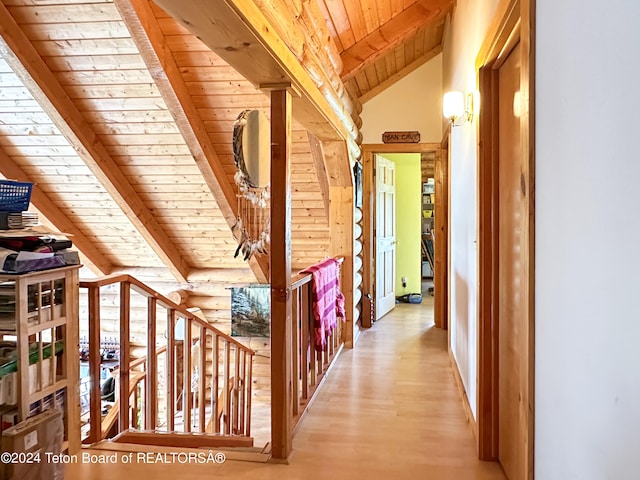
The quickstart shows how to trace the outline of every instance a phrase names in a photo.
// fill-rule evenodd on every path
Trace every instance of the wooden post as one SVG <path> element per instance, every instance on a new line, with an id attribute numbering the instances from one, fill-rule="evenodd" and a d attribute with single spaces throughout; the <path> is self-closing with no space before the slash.
<path id="1" fill-rule="evenodd" d="M 93 286 L 88 289 L 89 317 L 89 346 L 90 392 L 90 429 L 89 442 L 94 443 L 102 440 L 101 435 L 101 401 L 100 378 L 101 359 L 100 356 L 100 287 Z"/>
<path id="2" fill-rule="evenodd" d="M 69 386 L 67 390 L 67 411 L 68 453 L 72 455 L 78 453 L 81 449 L 80 403 L 78 382 L 80 378 L 78 353 L 79 349 L 79 288 L 78 269 L 73 269 L 65 273 L 65 284 L 64 289 L 67 323 L 65 330 L 64 340 L 68 346 L 67 354 L 65 354 L 66 365 L 64 367 Z M 54 288 L 51 292 L 52 314 L 54 310 Z M 51 355 L 53 367 L 55 355 Z M 55 352 L 54 344 L 51 351 Z"/>
<path id="3" fill-rule="evenodd" d="M 291 338 L 292 334 L 291 267 L 291 189 L 290 166 L 291 144 L 291 94 L 285 89 L 271 91 L 271 206 L 271 239 L 270 262 L 271 305 L 271 396 L 272 455 L 276 459 L 287 460 L 292 448 L 292 365 Z"/>

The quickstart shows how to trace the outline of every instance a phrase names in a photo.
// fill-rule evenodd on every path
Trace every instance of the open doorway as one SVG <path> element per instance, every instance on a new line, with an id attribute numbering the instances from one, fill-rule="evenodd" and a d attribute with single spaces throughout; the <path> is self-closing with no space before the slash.
<path id="1" fill-rule="evenodd" d="M 378 297 L 385 294 L 384 290 L 380 290 L 377 274 L 380 261 L 377 257 L 377 241 L 379 228 L 375 221 L 378 210 L 379 197 L 376 193 L 377 172 L 376 167 L 376 154 L 403 154 L 410 153 L 419 155 L 418 159 L 419 171 L 422 172 L 422 157 L 432 158 L 435 198 L 439 192 L 442 197 L 433 207 L 433 222 L 430 226 L 442 242 L 441 248 L 434 248 L 434 266 L 440 263 L 441 268 L 435 267 L 434 283 L 444 285 L 444 287 L 434 289 L 435 303 L 440 305 L 440 311 L 436 310 L 436 326 L 442 328 L 446 326 L 446 321 L 442 306 L 447 304 L 448 293 L 447 282 L 440 277 L 446 278 L 447 270 L 448 243 L 447 220 L 448 194 L 446 190 L 447 174 L 438 176 L 438 170 L 447 172 L 448 168 L 446 163 L 448 156 L 443 154 L 441 144 L 427 143 L 423 144 L 391 144 L 363 145 L 364 180 L 363 185 L 363 286 L 365 295 L 371 295 L 372 301 L 367 303 L 366 307 L 375 309 Z M 415 251 L 415 264 L 419 283 L 422 276 L 421 223 L 422 211 L 422 173 L 418 173 L 416 193 L 418 204 L 414 222 L 419 231 Z M 363 327 L 371 327 L 371 318 L 381 318 L 374 312 L 364 310 L 363 315 Z M 421 283 L 415 290 L 421 291 Z M 401 275 L 398 284 L 402 286 Z M 438 220 L 439 211 L 442 217 Z M 402 293 L 402 289 L 395 293 Z"/>

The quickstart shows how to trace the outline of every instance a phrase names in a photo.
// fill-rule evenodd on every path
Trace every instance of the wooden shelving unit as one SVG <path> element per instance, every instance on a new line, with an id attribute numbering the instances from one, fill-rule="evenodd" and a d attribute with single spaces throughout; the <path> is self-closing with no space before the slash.
<path id="1" fill-rule="evenodd" d="M 7 375 L 13 373 L 17 413 L 19 421 L 52 408 L 61 408 L 64 416 L 65 440 L 69 453 L 80 451 L 79 397 L 78 314 L 78 266 L 69 266 L 50 270 L 19 275 L 0 273 L 0 340 L 17 338 L 16 360 L 0 366 L 0 374 Z"/>
<path id="2" fill-rule="evenodd" d="M 422 183 L 422 217 L 421 221 L 422 239 L 422 277 L 433 277 L 433 238 L 432 233 L 434 229 L 435 221 L 435 184 L 429 181 Z"/>

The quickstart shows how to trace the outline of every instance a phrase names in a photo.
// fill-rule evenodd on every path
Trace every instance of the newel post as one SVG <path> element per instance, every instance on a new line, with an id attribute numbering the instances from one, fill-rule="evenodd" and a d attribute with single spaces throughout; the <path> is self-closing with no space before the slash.
<path id="1" fill-rule="evenodd" d="M 291 272 L 291 187 L 290 166 L 291 144 L 291 94 L 284 87 L 271 92 L 271 218 L 270 273 L 271 295 L 271 404 L 272 456 L 276 459 L 287 459 L 292 449 L 292 351 L 291 347 L 292 325 Z"/>

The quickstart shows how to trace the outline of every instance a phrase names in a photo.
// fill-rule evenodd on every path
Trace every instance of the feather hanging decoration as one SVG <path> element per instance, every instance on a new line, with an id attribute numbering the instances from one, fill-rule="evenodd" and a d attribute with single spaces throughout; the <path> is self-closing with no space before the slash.
<path id="1" fill-rule="evenodd" d="M 255 254 L 268 254 L 270 239 L 270 188 L 268 184 L 263 187 L 259 187 L 250 176 L 245 162 L 242 142 L 244 130 L 247 124 L 247 119 L 252 110 L 246 110 L 241 112 L 234 123 L 233 136 L 233 151 L 236 168 L 234 180 L 238 188 L 238 203 L 236 223 L 232 228 L 232 233 L 238 244 L 233 258 L 237 258 L 241 253 L 244 260 L 248 260 Z"/>

